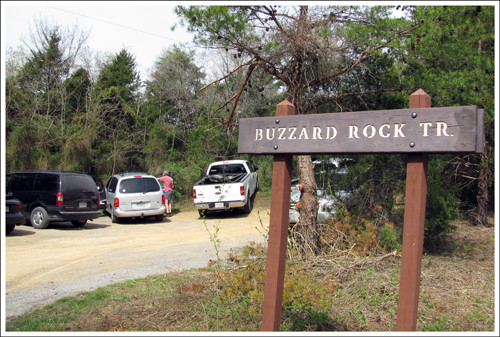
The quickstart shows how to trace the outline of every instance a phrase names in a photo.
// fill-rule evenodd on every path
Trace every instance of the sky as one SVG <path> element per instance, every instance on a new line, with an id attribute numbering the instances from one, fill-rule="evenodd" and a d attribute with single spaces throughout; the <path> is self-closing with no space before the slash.
<path id="1" fill-rule="evenodd" d="M 70 28 L 76 25 L 83 30 L 90 30 L 90 34 L 87 44 L 92 51 L 115 54 L 124 48 L 135 57 L 138 70 L 142 80 L 146 80 L 147 76 L 157 59 L 165 49 L 174 44 L 183 43 L 190 47 L 195 47 L 192 43 L 193 34 L 187 32 L 185 28 L 179 26 L 174 32 L 170 28 L 180 20 L 173 12 L 174 5 L 219 4 L 256 4 L 257 1 L 146 1 L 1 1 L 2 7 L 1 16 L 2 50 L 3 54 L 9 48 L 16 49 L 23 44 L 22 39 L 29 42 L 29 33 L 35 26 L 35 22 L 40 20 L 46 21 L 55 26 Z M 285 4 L 290 4 L 290 1 L 260 1 L 260 3 Z M 318 4 L 322 1 L 303 1 L 299 3 Z M 339 4 L 339 1 L 323 1 L 330 5 Z"/>
<path id="2" fill-rule="evenodd" d="M 42 20 L 64 28 L 71 28 L 76 25 L 84 31 L 91 31 L 87 44 L 92 51 L 107 54 L 115 54 L 124 48 L 134 56 L 142 80 L 148 79 L 148 74 L 163 51 L 173 44 L 183 43 L 190 47 L 195 46 L 191 43 L 193 36 L 180 26 L 173 32 L 171 27 L 180 21 L 173 12 L 174 5 L 219 4 L 256 4 L 257 1 L 234 1 L 228 2 L 220 1 L 70 1 L 1 1 L 2 9 L 1 25 L 2 59 L 5 60 L 4 53 L 9 48 L 16 49 L 23 44 L 22 39 L 29 41 L 30 27 L 33 31 L 36 20 Z M 321 3 L 332 5 L 345 3 L 337 1 L 303 1 L 299 3 L 317 4 Z M 260 1 L 260 3 L 285 4 L 290 4 L 290 1 Z M 391 1 L 381 1 L 376 3 L 399 4 Z M 357 4 L 370 4 L 370 2 L 356 1 Z"/>
<path id="3" fill-rule="evenodd" d="M 23 44 L 22 39 L 29 40 L 29 31 L 35 27 L 35 21 L 40 19 L 59 26 L 70 28 L 76 25 L 83 30 L 89 30 L 90 34 L 87 44 L 91 50 L 115 54 L 124 48 L 136 58 L 137 67 L 142 79 L 146 79 L 148 71 L 164 50 L 173 44 L 190 43 L 193 36 L 183 28 L 177 28 L 174 32 L 170 28 L 179 20 L 173 12 L 174 5 L 185 4 L 181 2 L 159 1 L 2 1 L 1 21 L 2 27 L 2 52 L 10 47 L 14 49 Z"/>

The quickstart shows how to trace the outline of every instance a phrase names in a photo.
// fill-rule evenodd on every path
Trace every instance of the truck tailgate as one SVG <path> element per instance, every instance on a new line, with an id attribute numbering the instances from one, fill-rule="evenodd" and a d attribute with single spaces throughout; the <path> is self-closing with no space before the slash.
<path id="1" fill-rule="evenodd" d="M 245 197 L 240 193 L 242 185 L 243 184 L 233 183 L 231 184 L 219 184 L 199 186 L 195 186 L 196 192 L 196 196 L 195 203 L 199 203 L 216 202 L 227 201 L 240 200 Z"/>

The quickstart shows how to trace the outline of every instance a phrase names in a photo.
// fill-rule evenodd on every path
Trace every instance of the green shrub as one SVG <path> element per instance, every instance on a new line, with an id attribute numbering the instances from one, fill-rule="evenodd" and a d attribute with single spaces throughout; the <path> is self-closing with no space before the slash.
<path id="1" fill-rule="evenodd" d="M 309 305 L 304 305 L 295 307 L 285 308 L 282 314 L 282 330 L 287 331 L 343 331 L 343 329 L 339 329 L 338 323 L 330 318 L 327 311 L 322 309 L 319 310 Z"/>
<path id="2" fill-rule="evenodd" d="M 286 319 L 282 324 L 286 325 L 285 329 L 300 330 L 306 328 L 313 331 L 328 326 L 333 326 L 325 311 L 329 304 L 331 295 L 336 289 L 335 282 L 325 277 L 318 277 L 306 266 L 288 261 L 286 265 L 282 305 Z M 240 255 L 233 255 L 228 259 L 236 265 L 232 269 L 223 273 L 222 278 L 222 285 L 223 291 L 220 299 L 231 306 L 243 309 L 250 315 L 261 318 L 264 295 L 266 263 L 266 250 L 261 245 L 251 244 L 245 247 Z M 314 322 L 308 321 L 312 318 Z"/>
<path id="3" fill-rule="evenodd" d="M 458 217 L 459 204 L 459 200 L 457 196 L 458 188 L 455 184 L 449 183 L 442 175 L 442 169 L 444 162 L 439 157 L 435 156 L 430 158 L 428 168 L 427 198 L 426 207 L 425 233 L 424 240 L 424 247 L 427 249 L 434 249 L 439 239 L 445 233 L 449 233 L 457 228 L 450 223 Z"/>

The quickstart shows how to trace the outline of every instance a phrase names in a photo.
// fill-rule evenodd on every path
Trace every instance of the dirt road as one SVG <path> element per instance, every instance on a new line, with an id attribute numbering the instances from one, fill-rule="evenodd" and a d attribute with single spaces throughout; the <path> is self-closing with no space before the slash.
<path id="1" fill-rule="evenodd" d="M 159 223 L 152 218 L 125 220 L 118 224 L 111 223 L 109 216 L 103 216 L 87 223 L 84 227 L 76 228 L 69 223 L 51 224 L 47 229 L 37 230 L 29 226 L 19 226 L 5 238 L 5 317 L 21 314 L 35 306 L 42 306 L 64 297 L 120 281 L 173 271 L 206 266 L 209 260 L 217 259 L 216 248 L 209 235 L 215 235 L 220 242 L 218 250 L 220 258 L 224 258 L 231 249 L 238 249 L 251 241 L 264 242 L 269 223 L 269 209 L 255 208 L 250 214 L 236 213 L 223 213 L 200 218 L 197 211 L 181 211 Z"/>

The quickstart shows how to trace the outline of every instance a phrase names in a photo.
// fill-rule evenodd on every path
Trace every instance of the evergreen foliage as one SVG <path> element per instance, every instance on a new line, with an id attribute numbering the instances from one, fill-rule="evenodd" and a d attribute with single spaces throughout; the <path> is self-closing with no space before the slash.
<path id="1" fill-rule="evenodd" d="M 119 98 L 129 105 L 135 103 L 140 80 L 139 76 L 136 70 L 135 58 L 123 48 L 113 59 L 110 63 L 106 64 L 100 73 L 96 86 L 97 92 L 104 92 L 108 89 L 112 88 L 116 88 L 116 99 Z"/>
<path id="2" fill-rule="evenodd" d="M 435 247 L 442 235 L 450 232 L 456 229 L 450 222 L 458 217 L 459 201 L 457 194 L 458 189 L 457 184 L 449 183 L 443 173 L 443 161 L 439 158 L 434 156 L 429 160 L 428 177 L 428 188 L 426 208 L 425 235 L 424 246 L 429 249 Z"/>
<path id="3" fill-rule="evenodd" d="M 414 8 L 415 19 L 422 22 L 414 37 L 407 41 L 408 56 L 402 59 L 401 75 L 417 87 L 423 88 L 432 98 L 432 106 L 450 106 L 475 105 L 485 110 L 485 137 L 486 145 L 484 154 L 461 154 L 454 156 L 440 156 L 440 161 L 448 163 L 439 165 L 443 170 L 442 178 L 449 182 L 448 186 L 459 185 L 459 190 L 452 189 L 461 199 L 460 209 L 476 211 L 482 219 L 473 221 L 486 225 L 486 215 L 488 206 L 493 208 L 494 194 L 494 179 L 493 175 L 494 161 L 494 82 L 495 78 L 494 63 L 495 54 L 494 45 L 494 30 L 495 22 L 493 6 L 418 6 Z"/>

